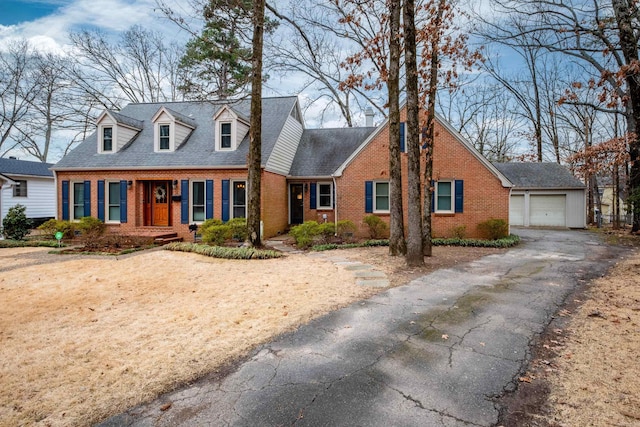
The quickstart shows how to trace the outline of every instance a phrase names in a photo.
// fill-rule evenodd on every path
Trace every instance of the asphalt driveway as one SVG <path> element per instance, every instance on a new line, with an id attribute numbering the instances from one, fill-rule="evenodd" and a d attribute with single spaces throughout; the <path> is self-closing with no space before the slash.
<path id="1" fill-rule="evenodd" d="M 261 347 L 228 374 L 203 379 L 190 386 L 165 395 L 147 405 L 135 408 L 105 421 L 102 426 L 414 426 L 490 426 L 497 423 L 500 409 L 495 398 L 514 388 L 529 359 L 529 347 L 535 337 L 542 332 L 569 293 L 578 285 L 603 274 L 618 256 L 618 251 L 603 244 L 595 234 L 586 231 L 536 230 L 519 229 L 514 232 L 522 237 L 522 244 L 504 254 L 489 256 L 454 269 L 440 270 L 419 279 L 318 319 Z"/>

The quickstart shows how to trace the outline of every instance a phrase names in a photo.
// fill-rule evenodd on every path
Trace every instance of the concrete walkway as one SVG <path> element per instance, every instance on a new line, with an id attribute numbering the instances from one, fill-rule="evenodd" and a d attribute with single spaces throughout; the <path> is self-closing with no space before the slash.
<path id="1" fill-rule="evenodd" d="M 543 330 L 568 294 L 579 284 L 604 273 L 616 258 L 618 252 L 601 243 L 594 234 L 582 231 L 519 230 L 523 244 L 503 254 L 488 256 L 474 262 L 451 269 L 436 271 L 405 286 L 395 288 L 341 310 L 336 311 L 256 349 L 254 353 L 227 375 L 203 380 L 105 421 L 102 426 L 490 426 L 497 423 L 500 409 L 495 398 L 514 388 L 529 359 L 529 348 L 532 341 Z"/>

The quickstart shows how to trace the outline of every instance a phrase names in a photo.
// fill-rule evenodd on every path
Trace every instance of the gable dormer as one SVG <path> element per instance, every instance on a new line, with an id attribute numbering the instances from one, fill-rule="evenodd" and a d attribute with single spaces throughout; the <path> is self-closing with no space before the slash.
<path id="1" fill-rule="evenodd" d="M 228 106 L 221 107 L 213 117 L 215 129 L 214 131 L 215 139 L 215 151 L 235 151 L 249 131 L 249 119 Z"/>
<path id="2" fill-rule="evenodd" d="M 196 127 L 195 121 L 190 118 L 163 106 L 156 113 L 153 117 L 152 121 L 154 128 L 154 152 L 173 152 L 179 148 L 187 139 L 191 133 Z"/>
<path id="3" fill-rule="evenodd" d="M 133 119 L 116 112 L 106 110 L 97 118 L 97 151 L 101 154 L 109 154 L 117 152 L 137 135 L 143 129 L 143 123 L 138 120 Z"/>

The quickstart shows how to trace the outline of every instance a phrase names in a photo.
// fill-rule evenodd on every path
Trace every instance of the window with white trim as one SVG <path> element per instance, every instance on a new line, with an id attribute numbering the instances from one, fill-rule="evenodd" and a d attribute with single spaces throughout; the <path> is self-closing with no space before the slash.
<path id="1" fill-rule="evenodd" d="M 15 184 L 13 186 L 13 197 L 27 197 L 27 181 L 25 180 L 14 180 Z"/>
<path id="2" fill-rule="evenodd" d="M 232 149 L 232 122 L 221 122 L 219 127 L 220 133 L 220 149 Z"/>
<path id="3" fill-rule="evenodd" d="M 84 217 L 84 189 L 85 187 L 83 182 L 73 182 L 72 201 L 72 219 L 79 219 Z"/>
<path id="4" fill-rule="evenodd" d="M 318 198 L 317 209 L 333 209 L 333 188 L 332 183 L 317 183 L 317 190 Z"/>
<path id="5" fill-rule="evenodd" d="M 435 213 L 454 213 L 454 206 L 453 202 L 454 196 L 454 190 L 453 181 L 439 181 L 435 183 Z"/>
<path id="6" fill-rule="evenodd" d="M 385 212 L 389 212 L 390 206 L 389 198 L 390 188 L 388 181 L 382 181 L 373 183 L 374 190 L 373 205 L 373 211 L 378 213 Z"/>
<path id="7" fill-rule="evenodd" d="M 205 221 L 205 181 L 193 181 L 191 184 L 191 221 L 196 222 L 201 222 Z"/>
<path id="8" fill-rule="evenodd" d="M 231 218 L 246 218 L 246 181 L 233 181 L 232 184 L 232 197 Z"/>
<path id="9" fill-rule="evenodd" d="M 113 150 L 113 129 L 114 128 L 106 126 L 102 128 L 102 151 L 105 152 L 112 152 Z"/>
<path id="10" fill-rule="evenodd" d="M 120 222 L 121 216 L 121 212 L 120 207 L 121 203 L 120 196 L 120 190 L 121 186 L 120 182 L 107 182 L 107 198 L 106 202 L 107 206 L 107 211 L 106 222 Z"/>
<path id="11" fill-rule="evenodd" d="M 159 127 L 159 146 L 158 144 L 159 150 L 170 150 L 170 125 L 168 124 L 160 124 Z"/>

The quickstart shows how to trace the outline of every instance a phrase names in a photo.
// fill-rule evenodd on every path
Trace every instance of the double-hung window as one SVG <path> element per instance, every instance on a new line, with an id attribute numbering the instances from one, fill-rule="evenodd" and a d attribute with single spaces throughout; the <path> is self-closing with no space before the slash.
<path id="1" fill-rule="evenodd" d="M 318 195 L 318 202 L 317 209 L 331 209 L 333 206 L 333 198 L 332 183 L 317 183 Z"/>
<path id="2" fill-rule="evenodd" d="M 111 127 L 103 127 L 102 130 L 102 151 L 106 152 L 110 152 L 113 151 L 113 128 Z"/>
<path id="3" fill-rule="evenodd" d="M 220 148 L 224 149 L 228 149 L 232 148 L 232 124 L 228 122 L 220 123 Z"/>
<path id="4" fill-rule="evenodd" d="M 79 219 L 84 217 L 84 183 L 80 182 L 75 182 L 77 183 L 73 183 L 73 219 Z"/>
<path id="5" fill-rule="evenodd" d="M 121 186 L 120 182 L 107 182 L 107 221 L 112 222 L 120 222 L 121 216 L 121 209 L 120 190 Z"/>
<path id="6" fill-rule="evenodd" d="M 192 183 L 191 210 L 191 220 L 195 222 L 201 222 L 205 220 L 205 181 L 193 181 Z"/>
<path id="7" fill-rule="evenodd" d="M 163 124 L 159 125 L 159 149 L 162 150 L 169 150 L 170 148 L 170 125 L 166 124 Z"/>
<path id="8" fill-rule="evenodd" d="M 373 208 L 374 212 L 389 212 L 390 207 L 389 198 L 389 182 L 373 182 L 374 187 Z"/>
<path id="9" fill-rule="evenodd" d="M 435 212 L 444 213 L 453 213 L 454 209 L 453 202 L 454 192 L 453 181 L 439 181 L 435 183 Z"/>
<path id="10" fill-rule="evenodd" d="M 246 218 L 246 181 L 234 181 L 232 184 L 232 218 Z"/>
<path id="11" fill-rule="evenodd" d="M 27 181 L 25 180 L 16 180 L 14 185 L 13 186 L 13 197 L 27 197 Z"/>

